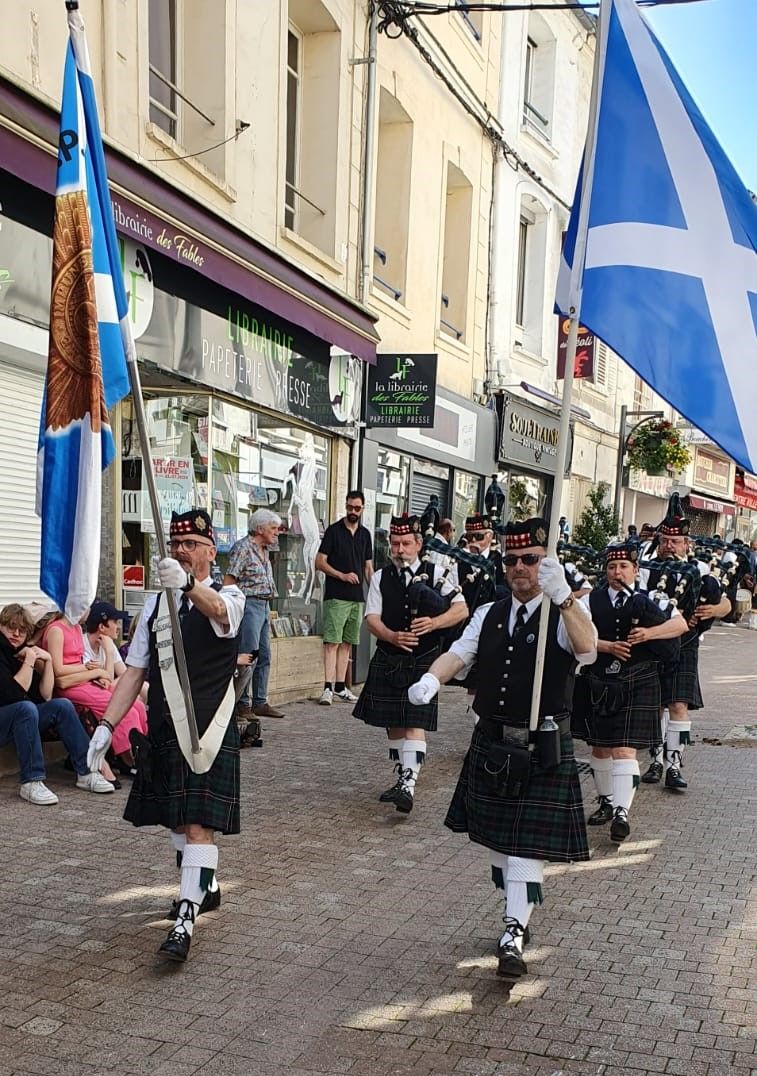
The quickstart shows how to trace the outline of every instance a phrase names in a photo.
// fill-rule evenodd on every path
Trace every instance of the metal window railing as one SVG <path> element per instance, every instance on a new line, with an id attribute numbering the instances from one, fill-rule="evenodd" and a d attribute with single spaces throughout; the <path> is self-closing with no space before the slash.
<path id="1" fill-rule="evenodd" d="M 290 193 L 306 203 L 313 208 L 322 216 L 326 216 L 326 211 L 319 206 L 306 196 L 292 184 L 287 181 L 286 186 L 287 196 L 285 200 L 285 205 L 287 209 L 294 213 L 294 203 L 289 197 Z"/>
<path id="2" fill-rule="evenodd" d="M 374 272 L 373 280 L 392 295 L 396 302 L 399 300 L 403 294 L 401 290 Z M 386 251 L 374 245 L 374 255 L 378 258 L 382 265 L 386 265 L 388 260 Z"/>
<path id="3" fill-rule="evenodd" d="M 184 102 L 206 121 L 210 126 L 215 126 L 215 121 L 204 112 L 152 63 L 149 63 L 149 72 L 154 75 Z M 176 122 L 177 115 L 151 96 L 150 103 L 163 112 Z"/>
<path id="4" fill-rule="evenodd" d="M 440 316 L 440 325 L 454 335 L 458 341 L 462 339 L 465 332 Z M 449 308 L 450 301 L 448 295 L 442 294 L 441 298 L 442 304 L 446 310 Z"/>

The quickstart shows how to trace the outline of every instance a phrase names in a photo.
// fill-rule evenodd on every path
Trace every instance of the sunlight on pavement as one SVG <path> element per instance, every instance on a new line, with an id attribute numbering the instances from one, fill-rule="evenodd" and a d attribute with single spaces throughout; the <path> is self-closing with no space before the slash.
<path id="1" fill-rule="evenodd" d="M 637 866 L 652 859 L 651 855 L 646 853 L 607 857 L 579 863 L 554 864 L 545 868 L 545 875 L 556 876 L 572 872 L 581 872 L 594 871 L 608 868 L 613 869 L 620 867 Z"/>

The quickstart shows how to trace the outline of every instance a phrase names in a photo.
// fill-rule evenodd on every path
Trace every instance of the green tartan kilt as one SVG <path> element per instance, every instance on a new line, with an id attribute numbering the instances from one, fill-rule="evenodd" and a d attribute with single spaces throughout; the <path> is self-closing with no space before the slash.
<path id="1" fill-rule="evenodd" d="M 192 823 L 226 834 L 240 833 L 240 785 L 239 734 L 237 722 L 232 717 L 217 756 L 210 770 L 204 774 L 194 774 L 182 755 L 170 720 L 161 726 L 158 740 L 149 736 L 150 750 L 149 773 L 139 766 L 124 812 L 124 818 L 137 826 L 160 825 L 172 830 Z"/>
<path id="2" fill-rule="evenodd" d="M 572 738 L 569 734 L 561 737 L 561 766 L 549 771 L 541 769 L 535 753 L 532 757 L 529 785 L 524 795 L 510 798 L 502 797 L 495 793 L 484 767 L 487 749 L 491 742 L 475 728 L 472 739 L 444 824 L 455 832 L 467 832 L 471 841 L 508 855 L 558 862 L 588 860 L 589 850 L 579 778 L 574 755 Z"/>
<path id="3" fill-rule="evenodd" d="M 572 733 L 591 745 L 599 747 L 628 747 L 638 749 L 649 748 L 661 740 L 660 711 L 660 683 L 657 662 L 651 661 L 623 667 L 617 676 L 600 677 L 591 675 L 585 671 L 576 677 L 573 700 Z M 592 681 L 598 696 L 603 682 L 608 682 L 611 688 L 617 683 L 622 689 L 623 700 L 619 709 L 613 714 L 601 714 L 592 706 L 591 693 Z M 583 733 L 576 732 L 583 724 Z"/>
<path id="4" fill-rule="evenodd" d="M 704 704 L 698 674 L 699 640 L 698 638 L 681 647 L 679 657 L 676 664 L 660 673 L 662 706 L 666 706 L 673 702 L 685 702 L 691 710 L 701 709 Z"/>
<path id="5" fill-rule="evenodd" d="M 389 654 L 377 649 L 371 661 L 364 687 L 353 710 L 353 716 L 372 726 L 386 728 L 418 728 L 431 732 L 437 730 L 438 704 L 437 696 L 427 704 L 416 706 L 409 703 L 407 692 L 408 687 L 417 682 L 430 667 L 439 654 L 439 646 L 423 655 L 417 656 L 400 652 Z"/>

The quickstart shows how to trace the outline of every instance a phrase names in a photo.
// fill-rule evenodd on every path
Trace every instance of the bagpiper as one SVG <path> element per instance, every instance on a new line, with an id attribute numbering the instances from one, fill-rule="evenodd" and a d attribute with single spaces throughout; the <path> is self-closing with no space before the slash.
<path id="1" fill-rule="evenodd" d="M 379 796 L 381 802 L 393 803 L 398 812 L 408 813 L 412 810 L 419 771 L 426 757 L 426 734 L 437 729 L 438 704 L 436 699 L 421 707 L 410 707 L 407 696 L 407 689 L 419 680 L 439 655 L 444 631 L 466 619 L 467 611 L 454 571 L 420 559 L 422 540 L 420 521 L 415 515 L 392 518 L 390 525 L 391 564 L 375 572 L 371 580 L 365 608 L 365 624 L 378 641 L 361 694 L 352 714 L 369 725 L 386 729 L 389 742 L 389 758 L 395 763 L 396 783 Z"/>

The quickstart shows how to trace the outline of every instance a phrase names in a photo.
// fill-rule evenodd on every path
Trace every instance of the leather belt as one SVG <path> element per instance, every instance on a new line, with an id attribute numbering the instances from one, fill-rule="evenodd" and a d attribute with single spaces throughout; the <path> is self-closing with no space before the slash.
<path id="1" fill-rule="evenodd" d="M 474 727 L 490 740 L 505 742 L 517 742 L 526 745 L 529 741 L 529 731 L 528 727 L 509 725 L 497 719 L 481 717 Z M 554 720 L 558 726 L 561 737 L 570 734 L 570 714 L 554 715 Z"/>

